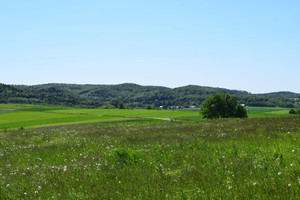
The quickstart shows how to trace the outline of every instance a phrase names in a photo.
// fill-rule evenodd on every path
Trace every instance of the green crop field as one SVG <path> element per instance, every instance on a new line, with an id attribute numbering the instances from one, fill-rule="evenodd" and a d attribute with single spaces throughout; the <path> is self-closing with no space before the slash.
<path id="1" fill-rule="evenodd" d="M 141 121 L 93 124 L 46 129 L 33 129 L 0 131 L 0 199 L 119 199 L 219 199 L 299 199 L 300 193 L 300 117 L 275 117 L 271 118 L 229 119 L 190 121 L 166 121 L 149 119 Z"/>
<path id="2" fill-rule="evenodd" d="M 0 129 L 27 128 L 41 127 L 58 125 L 71 124 L 106 121 L 121 120 L 137 118 L 145 119 L 152 118 L 168 120 L 174 119 L 175 120 L 186 120 L 195 121 L 203 120 L 198 110 L 142 110 L 120 109 L 90 109 L 72 108 L 62 107 L 44 106 L 34 105 L 12 104 L 0 104 Z M 249 118 L 272 117 L 289 116 L 287 108 L 277 108 L 255 107 L 247 107 Z"/>
<path id="3" fill-rule="evenodd" d="M 268 107 L 246 107 L 248 113 L 248 117 L 250 118 L 265 117 L 275 117 L 286 116 L 290 116 L 289 113 L 290 108 L 286 108 Z"/>
<path id="4" fill-rule="evenodd" d="M 22 107 L 19 105 L 1 105 L 0 112 L 0 129 L 28 128 L 41 127 L 69 124 L 83 123 L 92 122 L 111 121 L 116 120 L 122 120 L 129 119 L 124 117 L 118 116 L 107 116 L 85 115 L 72 114 L 58 113 L 60 114 L 55 113 L 51 113 L 50 111 L 62 109 L 67 109 L 65 108 L 46 107 L 34 106 L 26 105 Z"/>
<path id="5" fill-rule="evenodd" d="M 98 115 L 115 116 L 132 117 L 139 118 L 137 117 L 160 118 L 170 118 L 179 119 L 187 117 L 199 117 L 200 119 L 200 115 L 198 110 L 184 111 L 174 110 L 139 110 L 119 109 L 78 109 L 74 108 L 76 109 L 70 109 L 56 110 L 51 112 L 59 113 L 78 114 Z"/>

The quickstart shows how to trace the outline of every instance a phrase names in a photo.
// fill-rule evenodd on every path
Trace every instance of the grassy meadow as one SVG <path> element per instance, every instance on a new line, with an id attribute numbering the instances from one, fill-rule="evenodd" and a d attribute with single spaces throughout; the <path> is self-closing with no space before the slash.
<path id="1" fill-rule="evenodd" d="M 230 119 L 202 120 L 198 110 L 149 110 L 85 109 L 43 106 L 25 105 L 0 104 L 0 199 L 163 199 L 299 199 L 300 193 L 300 116 L 288 116 L 289 109 L 283 108 L 273 108 L 247 107 L 249 119 Z M 87 123 L 90 122 L 100 122 L 74 126 L 39 128 L 34 128 L 68 124 Z M 120 120 L 144 119 L 136 121 L 120 121 Z M 170 121 L 160 119 L 175 119 Z"/>
<path id="2" fill-rule="evenodd" d="M 274 118 L 232 119 L 189 121 L 172 121 L 152 120 L 104 123 L 46 129 L 9 130 L 0 132 L 0 199 L 299 199 L 300 193 L 300 125 L 300 117 L 276 117 Z"/>

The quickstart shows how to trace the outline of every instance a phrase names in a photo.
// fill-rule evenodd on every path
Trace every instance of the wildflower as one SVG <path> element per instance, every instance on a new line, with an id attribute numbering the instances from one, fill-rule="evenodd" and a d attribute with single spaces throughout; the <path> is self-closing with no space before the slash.
<path id="1" fill-rule="evenodd" d="M 64 166 L 63 171 L 66 172 L 67 168 L 67 166 Z"/>
<path id="2" fill-rule="evenodd" d="M 289 183 L 288 186 L 289 187 L 292 185 Z"/>
<path id="3" fill-rule="evenodd" d="M 293 152 L 295 152 L 294 148 L 292 151 Z"/>
<path id="4" fill-rule="evenodd" d="M 39 192 L 37 191 L 33 192 L 36 194 Z"/>
<path id="5" fill-rule="evenodd" d="M 24 195 L 27 195 L 26 191 L 25 193 L 24 191 Z"/>
<path id="6" fill-rule="evenodd" d="M 283 173 L 279 172 L 278 171 L 278 175 L 281 175 Z"/>
<path id="7" fill-rule="evenodd" d="M 293 164 L 293 163 L 291 163 L 290 165 L 292 168 Z"/>
<path id="8" fill-rule="evenodd" d="M 38 186 L 38 190 L 41 190 L 42 189 L 41 186 Z"/>
<path id="9" fill-rule="evenodd" d="M 228 189 L 232 189 L 232 186 L 229 186 Z"/>
<path id="10" fill-rule="evenodd" d="M 256 185 L 257 183 L 258 182 L 254 182 L 253 185 Z"/>
<path id="11" fill-rule="evenodd" d="M 6 187 L 10 187 L 10 184 L 7 184 Z"/>

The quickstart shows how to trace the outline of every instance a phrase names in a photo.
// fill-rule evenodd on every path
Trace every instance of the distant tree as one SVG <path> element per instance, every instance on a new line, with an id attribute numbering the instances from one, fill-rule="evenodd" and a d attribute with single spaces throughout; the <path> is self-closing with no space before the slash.
<path id="1" fill-rule="evenodd" d="M 296 111 L 293 109 L 292 108 L 289 112 L 289 114 L 296 114 Z"/>
<path id="2" fill-rule="evenodd" d="M 200 112 L 204 118 L 212 119 L 215 118 L 228 118 L 233 117 L 246 118 L 247 116 L 247 112 L 245 108 L 243 106 L 239 105 L 237 101 L 235 96 L 233 96 L 226 94 L 214 94 L 206 98 L 206 100 L 202 103 L 200 108 Z"/>
<path id="3" fill-rule="evenodd" d="M 145 109 L 150 110 L 154 109 L 154 107 L 150 105 L 147 105 L 145 108 Z"/>
<path id="4" fill-rule="evenodd" d="M 125 106 L 123 102 L 121 100 L 118 104 L 118 108 L 121 109 L 125 109 Z"/>

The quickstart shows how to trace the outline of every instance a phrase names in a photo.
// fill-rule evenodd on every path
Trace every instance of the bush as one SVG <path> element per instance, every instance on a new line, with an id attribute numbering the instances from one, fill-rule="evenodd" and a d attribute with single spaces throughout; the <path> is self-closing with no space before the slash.
<path id="1" fill-rule="evenodd" d="M 144 108 L 148 110 L 153 110 L 155 108 L 153 106 L 149 105 L 148 105 Z"/>
<path id="2" fill-rule="evenodd" d="M 115 150 L 115 157 L 117 162 L 124 164 L 131 164 L 136 163 L 141 156 L 139 153 L 131 149 L 125 148 L 120 148 Z"/>
<path id="3" fill-rule="evenodd" d="M 118 108 L 121 109 L 125 109 L 125 106 L 123 102 L 121 100 L 118 104 Z"/>
<path id="4" fill-rule="evenodd" d="M 289 114 L 300 114 L 300 109 L 294 110 L 295 109 L 291 109 L 289 112 Z"/>
<path id="5" fill-rule="evenodd" d="M 289 112 L 289 114 L 296 114 L 296 111 L 293 109 L 292 108 Z"/>

